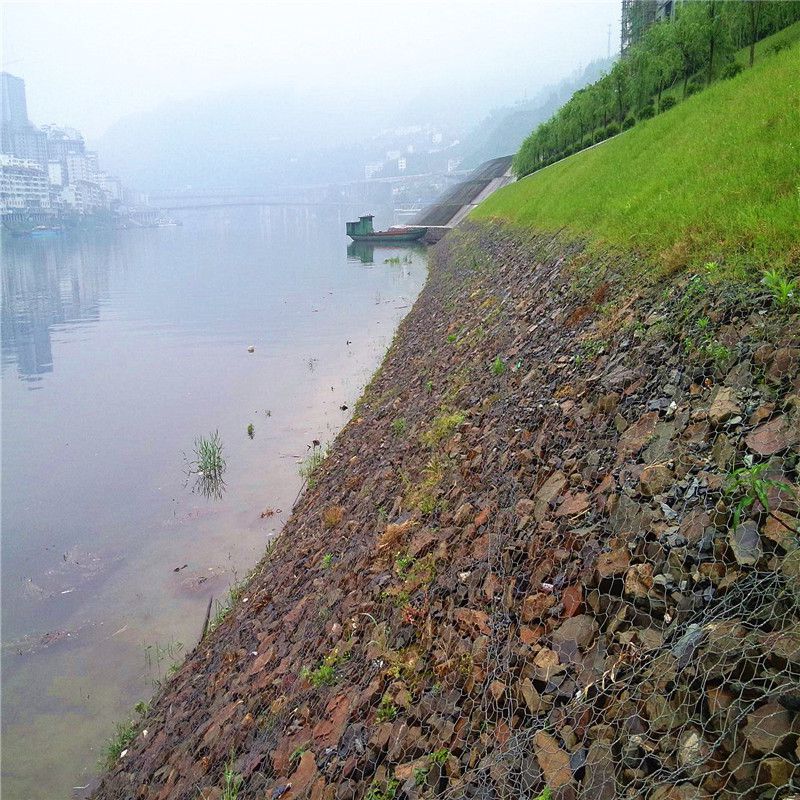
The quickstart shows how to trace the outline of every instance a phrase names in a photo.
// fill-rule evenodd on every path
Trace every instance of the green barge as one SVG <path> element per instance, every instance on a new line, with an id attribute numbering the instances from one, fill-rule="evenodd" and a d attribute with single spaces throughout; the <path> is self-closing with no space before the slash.
<path id="1" fill-rule="evenodd" d="M 346 223 L 346 234 L 356 242 L 372 242 L 390 244 L 398 244 L 419 241 L 425 234 L 428 228 L 415 226 L 394 226 L 384 231 L 375 231 L 373 225 L 374 215 L 363 215 L 356 221 Z"/>

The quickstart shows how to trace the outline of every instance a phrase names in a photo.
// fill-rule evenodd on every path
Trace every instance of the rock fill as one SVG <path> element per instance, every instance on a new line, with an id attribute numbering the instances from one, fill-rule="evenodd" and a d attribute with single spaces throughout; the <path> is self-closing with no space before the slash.
<path id="1" fill-rule="evenodd" d="M 223 624 L 196 648 L 155 700 L 133 743 L 95 792 L 97 798 L 230 800 L 225 773 L 237 775 L 237 797 L 330 800 L 413 798 L 648 798 L 652 800 L 783 797 L 800 782 L 800 555 L 798 548 L 798 459 L 800 440 L 800 325 L 796 311 L 778 308 L 759 290 L 715 281 L 710 272 L 645 281 L 646 264 L 586 250 L 578 243 L 486 226 L 457 229 L 432 251 L 430 279 L 345 430 L 340 434 L 285 529 Z"/>

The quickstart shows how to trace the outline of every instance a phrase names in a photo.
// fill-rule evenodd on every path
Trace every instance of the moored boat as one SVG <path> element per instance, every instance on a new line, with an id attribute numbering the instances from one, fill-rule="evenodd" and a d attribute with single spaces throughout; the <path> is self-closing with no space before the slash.
<path id="1" fill-rule="evenodd" d="M 415 226 L 393 226 L 386 230 L 380 231 L 375 231 L 373 225 L 373 215 L 362 215 L 359 220 L 346 223 L 346 234 L 356 242 L 404 243 L 417 241 L 425 235 L 427 228 Z"/>

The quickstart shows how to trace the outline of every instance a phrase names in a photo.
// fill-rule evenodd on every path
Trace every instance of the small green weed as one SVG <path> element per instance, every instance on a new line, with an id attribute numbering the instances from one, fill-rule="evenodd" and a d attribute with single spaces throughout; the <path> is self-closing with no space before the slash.
<path id="1" fill-rule="evenodd" d="M 391 701 L 388 695 L 384 695 L 382 698 L 377 710 L 377 721 L 382 722 L 392 721 L 398 716 L 398 709 Z"/>
<path id="2" fill-rule="evenodd" d="M 763 276 L 761 283 L 767 288 L 776 304 L 780 308 L 787 308 L 797 304 L 798 294 L 798 285 L 796 280 L 789 279 L 777 269 L 766 270 Z"/>
<path id="3" fill-rule="evenodd" d="M 394 800 L 400 785 L 400 781 L 394 778 L 389 778 L 383 787 L 380 782 L 375 781 L 370 785 L 365 796 L 365 800 Z"/>
<path id="4" fill-rule="evenodd" d="M 313 669 L 305 667 L 301 670 L 300 677 L 304 678 L 315 688 L 334 685 L 337 679 L 337 668 L 345 658 L 339 652 L 335 647 L 322 661 L 317 667 Z"/>
<path id="5" fill-rule="evenodd" d="M 106 745 L 104 749 L 102 762 L 106 769 L 112 769 L 121 756 L 125 752 L 136 737 L 138 724 L 131 720 L 117 724 L 115 733 Z"/>
<path id="6" fill-rule="evenodd" d="M 399 417 L 394 419 L 391 424 L 392 433 L 396 436 L 402 436 L 406 432 L 407 428 L 407 423 L 406 419 L 402 417 Z"/>
<path id="7" fill-rule="evenodd" d="M 223 788 L 221 796 L 221 800 L 238 800 L 239 795 L 239 791 L 244 781 L 243 776 L 238 773 L 234 770 L 234 766 L 233 755 L 225 766 L 223 774 Z"/>
<path id="8" fill-rule="evenodd" d="M 414 769 L 413 774 L 415 786 L 419 787 L 425 784 L 427 780 L 428 775 L 430 771 L 430 767 L 419 767 Z"/>
<path id="9" fill-rule="evenodd" d="M 333 564 L 334 558 L 332 553 L 327 553 L 322 557 L 321 564 L 322 569 L 329 569 Z"/>
<path id="10" fill-rule="evenodd" d="M 458 335 L 454 333 L 451 333 L 447 335 L 447 342 L 450 343 L 454 343 L 458 340 Z"/>
<path id="11" fill-rule="evenodd" d="M 432 380 L 427 380 L 425 383 L 425 389 L 426 393 L 431 394 L 433 390 L 433 384 Z"/>
<path id="12" fill-rule="evenodd" d="M 733 529 L 736 530 L 740 524 L 743 512 L 750 508 L 758 500 L 767 514 L 773 515 L 769 503 L 768 490 L 773 487 L 790 494 L 794 494 L 793 488 L 787 483 L 768 478 L 762 476 L 770 463 L 766 462 L 755 465 L 751 463 L 730 473 L 725 484 L 725 493 L 733 498 L 739 498 L 734 508 L 733 521 Z"/>
<path id="13" fill-rule="evenodd" d="M 408 570 L 414 563 L 415 559 L 407 554 L 402 554 L 395 559 L 395 571 L 400 578 L 404 578 Z"/>
<path id="14" fill-rule="evenodd" d="M 549 787 L 545 787 L 543 791 L 534 799 L 537 800 L 552 800 L 553 796 L 552 791 Z"/>
<path id="15" fill-rule="evenodd" d="M 466 415 L 462 412 L 442 412 L 433 419 L 430 429 L 422 435 L 422 442 L 432 448 L 451 436 L 455 429 L 463 423 Z"/>
<path id="16" fill-rule="evenodd" d="M 194 475 L 196 478 L 193 490 L 200 493 L 209 498 L 221 499 L 224 493 L 225 485 L 223 477 L 226 467 L 226 463 L 223 453 L 223 447 L 217 430 L 208 437 L 200 437 L 195 440 L 194 447 L 194 456 L 192 460 L 186 459 L 188 464 L 187 481 Z"/>
<path id="17" fill-rule="evenodd" d="M 304 753 L 309 750 L 311 742 L 306 742 L 302 744 L 297 746 L 292 752 L 289 757 L 289 761 L 290 765 L 292 765 L 299 761 Z"/>
<path id="18" fill-rule="evenodd" d="M 506 365 L 504 361 L 498 355 L 491 365 L 490 370 L 494 376 L 499 376 L 503 375 L 506 371 Z"/>
<path id="19" fill-rule="evenodd" d="M 317 480 L 316 473 L 324 461 L 327 455 L 327 450 L 322 446 L 315 443 L 299 467 L 299 474 L 304 480 L 309 489 L 313 488 L 316 484 Z"/>
<path id="20" fill-rule="evenodd" d="M 429 759 L 432 765 L 443 766 L 450 756 L 450 751 L 446 748 L 441 748 L 430 754 Z"/>
<path id="21" fill-rule="evenodd" d="M 248 437 L 252 440 L 254 438 L 255 430 L 253 423 L 249 423 L 247 427 L 247 433 Z"/>

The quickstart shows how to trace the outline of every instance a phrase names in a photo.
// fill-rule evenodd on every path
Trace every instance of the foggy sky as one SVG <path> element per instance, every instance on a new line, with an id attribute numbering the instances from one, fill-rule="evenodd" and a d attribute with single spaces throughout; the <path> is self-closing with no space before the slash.
<path id="1" fill-rule="evenodd" d="M 301 2 L 130 2 L 107 0 L 103 2 L 5 2 L 3 10 L 3 69 L 26 79 L 30 120 L 37 124 L 54 123 L 77 127 L 92 141 L 125 116 L 221 92 L 276 87 L 334 94 L 346 101 L 348 91 L 390 93 L 400 104 L 426 93 L 444 92 L 452 87 L 461 93 L 474 91 L 500 105 L 529 95 L 596 57 L 606 55 L 609 22 L 612 52 L 618 45 L 619 0 L 508 0 L 407 2 Z"/>

